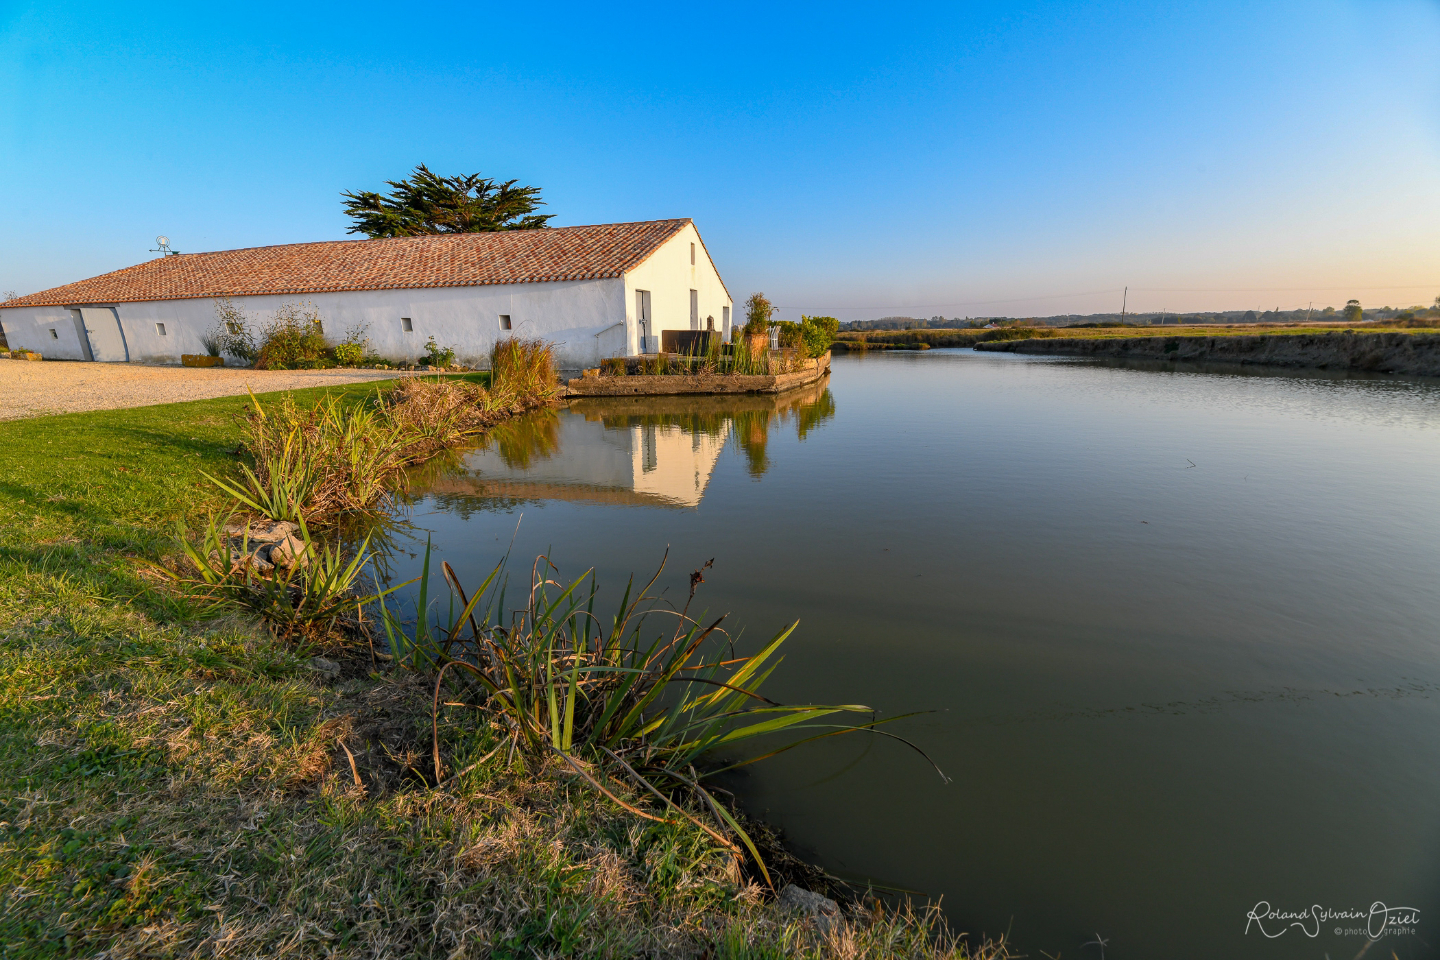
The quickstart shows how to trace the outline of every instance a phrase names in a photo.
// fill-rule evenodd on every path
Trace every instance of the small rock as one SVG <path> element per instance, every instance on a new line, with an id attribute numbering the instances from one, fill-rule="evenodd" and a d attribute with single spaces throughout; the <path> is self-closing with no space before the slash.
<path id="1" fill-rule="evenodd" d="M 265 521 L 261 520 L 251 525 L 237 524 L 226 525 L 225 532 L 235 538 L 247 538 L 252 543 L 277 543 L 291 536 L 298 528 L 296 524 L 286 521 Z"/>
<path id="2" fill-rule="evenodd" d="M 308 549 L 304 541 L 290 534 L 282 541 L 270 548 L 269 559 L 272 564 L 283 567 L 302 566 L 308 565 L 309 559 Z"/>
<path id="3" fill-rule="evenodd" d="M 341 667 L 338 663 L 319 656 L 311 658 L 308 665 L 309 669 L 318 673 L 329 679 L 338 679 L 341 671 Z"/>
<path id="4" fill-rule="evenodd" d="M 262 549 L 250 555 L 243 555 L 232 564 L 235 571 L 243 570 L 247 567 L 257 573 L 263 574 L 271 572 L 275 567 L 261 554 L 265 551 Z"/>
<path id="5" fill-rule="evenodd" d="M 815 919 L 818 928 L 823 931 L 828 931 L 830 927 L 840 916 L 840 909 L 836 902 L 817 893 L 798 887 L 793 884 L 787 884 L 779 894 L 777 904 L 782 910 L 804 914 Z"/>

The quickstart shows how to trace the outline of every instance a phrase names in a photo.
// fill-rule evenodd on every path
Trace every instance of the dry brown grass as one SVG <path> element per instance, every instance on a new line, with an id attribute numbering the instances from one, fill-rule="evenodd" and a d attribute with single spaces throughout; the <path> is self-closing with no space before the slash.
<path id="1" fill-rule="evenodd" d="M 468 381 L 412 379 L 400 382 L 384 401 L 384 413 L 387 420 L 400 428 L 412 440 L 406 450 L 407 462 L 413 464 L 447 447 L 457 445 L 519 414 L 546 404 L 555 393 L 555 382 L 549 382 L 545 389 L 513 389 L 508 386 L 485 387 Z"/>
<path id="2" fill-rule="evenodd" d="M 550 344 L 537 339 L 507 338 L 496 343 L 489 355 L 493 385 L 496 390 L 519 396 L 534 396 L 546 398 L 554 394 L 558 379 Z"/>

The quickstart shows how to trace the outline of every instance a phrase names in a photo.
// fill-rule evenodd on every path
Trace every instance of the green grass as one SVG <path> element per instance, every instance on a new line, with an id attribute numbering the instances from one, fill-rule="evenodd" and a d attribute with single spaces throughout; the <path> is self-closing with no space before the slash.
<path id="1" fill-rule="evenodd" d="M 246 618 L 205 619 L 143 564 L 175 555 L 174 524 L 195 523 L 221 500 L 200 474 L 233 472 L 245 397 L 0 423 L 0 958 L 90 956 L 482 957 L 634 956 L 996 956 L 995 947 L 950 944 L 933 914 L 878 911 L 848 921 L 827 937 L 774 911 L 721 844 L 690 823 L 641 821 L 561 770 L 526 771 L 498 756 L 473 767 L 497 742 L 484 726 L 456 725 L 441 730 L 448 769 L 467 771 L 433 790 L 425 780 L 430 769 L 429 686 L 412 673 L 372 671 L 368 655 L 326 650 L 342 667 L 338 679 L 310 668 L 312 651 L 280 642 Z M 377 388 L 372 384 L 342 390 L 355 402 Z"/>

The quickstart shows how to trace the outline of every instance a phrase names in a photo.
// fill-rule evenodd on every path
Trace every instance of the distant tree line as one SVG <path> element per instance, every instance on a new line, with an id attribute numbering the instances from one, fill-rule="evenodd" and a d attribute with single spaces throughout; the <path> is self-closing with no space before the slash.
<path id="1" fill-rule="evenodd" d="M 1258 313 L 1254 310 L 1177 313 L 1168 312 L 1106 313 L 1083 315 L 960 317 L 935 316 L 928 319 L 902 316 L 888 316 L 873 320 L 846 321 L 840 324 L 840 330 L 857 331 L 941 329 L 961 329 L 994 326 L 1107 326 L 1120 325 L 1211 324 L 1257 323 L 1261 324 L 1302 323 L 1308 320 L 1358 322 L 1382 320 L 1403 322 L 1417 319 L 1440 318 L 1440 296 L 1429 306 L 1363 308 L 1358 300 L 1351 300 L 1339 311 L 1333 306 L 1284 310 L 1278 307 Z"/>

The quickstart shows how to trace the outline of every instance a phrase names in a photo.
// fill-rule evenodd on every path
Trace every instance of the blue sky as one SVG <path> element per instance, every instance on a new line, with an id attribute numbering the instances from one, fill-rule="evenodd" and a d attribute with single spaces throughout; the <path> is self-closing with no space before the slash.
<path id="1" fill-rule="evenodd" d="M 142 261 L 162 232 L 183 252 L 346 237 L 339 191 L 379 188 L 423 161 L 439 172 L 475 172 L 541 186 L 557 225 L 693 216 L 733 295 L 765 290 L 787 316 L 1015 315 L 1114 310 L 1126 285 L 1132 310 L 1196 310 L 1339 304 L 1354 296 L 1371 306 L 1430 303 L 1440 288 L 1440 4 L 1432 2 L 1108 4 L 758 5 L 244 5 L 0 3 L 0 288 L 26 293 Z"/>

